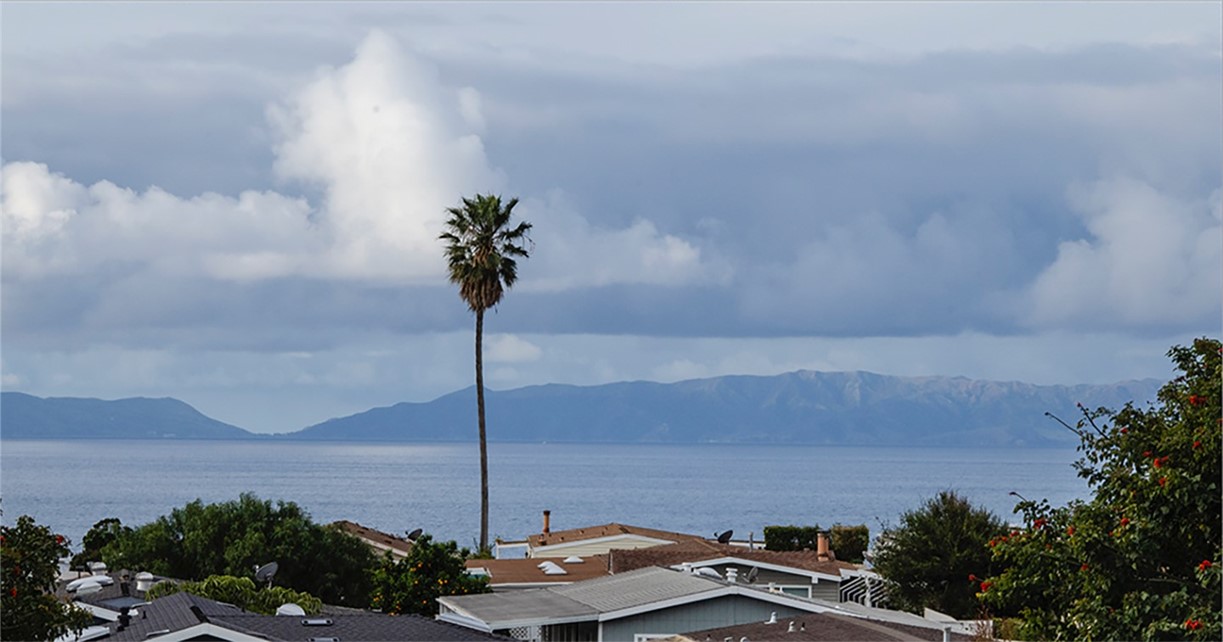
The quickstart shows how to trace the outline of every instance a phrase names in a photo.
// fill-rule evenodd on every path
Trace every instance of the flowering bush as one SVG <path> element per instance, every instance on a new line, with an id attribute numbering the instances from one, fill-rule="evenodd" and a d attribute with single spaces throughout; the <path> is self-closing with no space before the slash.
<path id="1" fill-rule="evenodd" d="M 1017 614 L 1021 621 L 1019 633 L 1027 639 L 1223 640 L 1220 605 L 1220 499 L 1221 371 L 1220 342 L 1198 338 L 1191 347 L 1175 347 L 1168 353 L 1182 374 L 1161 388 L 1157 403 L 1141 410 L 1130 404 L 1119 411 L 1083 409 L 1077 426 L 1082 456 L 1075 466 L 1094 492 L 1091 500 L 1054 508 L 1046 502 L 1020 502 L 1016 508 L 1030 524 L 1048 524 L 1052 528 L 1033 528 L 994 543 L 994 561 L 1007 570 L 990 579 L 991 589 L 979 594 L 984 603 L 1000 612 Z"/>
<path id="2" fill-rule="evenodd" d="M 80 632 L 93 620 L 89 613 L 57 599 L 54 594 L 59 560 L 69 555 L 68 542 L 62 535 L 52 533 L 48 527 L 39 525 L 30 516 L 20 516 L 14 527 L 0 526 L 0 640 L 50 640 L 69 632 Z"/>
<path id="3" fill-rule="evenodd" d="M 437 596 L 462 595 L 489 592 L 486 578 L 467 575 L 464 561 L 470 551 L 458 548 L 454 541 L 434 543 L 429 535 L 421 535 L 415 542 L 407 557 L 397 560 L 391 559 L 389 552 L 373 574 L 374 589 L 371 600 L 372 607 L 391 614 L 412 613 L 429 616 L 438 614 Z"/>

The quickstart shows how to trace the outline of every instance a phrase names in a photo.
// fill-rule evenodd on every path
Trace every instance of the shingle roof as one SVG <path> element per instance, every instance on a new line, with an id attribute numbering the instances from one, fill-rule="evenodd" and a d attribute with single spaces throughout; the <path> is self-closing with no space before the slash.
<path id="1" fill-rule="evenodd" d="M 704 539 L 699 536 L 640 527 L 616 523 L 611 523 L 603 525 L 543 533 L 529 536 L 528 541 L 531 547 L 541 547 L 626 534 L 630 534 L 671 541 L 683 541 Z"/>
<path id="2" fill-rule="evenodd" d="M 380 550 L 392 549 L 395 554 L 406 556 L 412 549 L 413 543 L 405 539 L 347 520 L 340 520 L 332 523 L 332 525 L 340 528 L 346 532 L 363 540 Z"/>
<path id="3" fill-rule="evenodd" d="M 942 641 L 941 628 L 929 628 L 886 622 L 875 621 L 834 614 L 805 614 L 801 616 L 781 618 L 774 625 L 759 622 L 685 633 L 681 637 L 698 642 L 710 641 L 719 642 L 727 638 L 738 640 L 744 638 L 755 641 L 816 642 L 890 642 L 898 640 L 923 641 Z M 952 640 L 967 641 L 973 637 L 952 633 Z M 797 630 L 789 631 L 791 621 Z"/>
<path id="4" fill-rule="evenodd" d="M 531 584 L 568 583 L 609 575 L 607 557 L 603 555 L 584 556 L 581 562 L 567 562 L 558 557 L 544 560 L 538 558 L 516 559 L 476 559 L 466 561 L 467 569 L 484 569 L 488 574 L 491 586 L 510 584 Z M 548 574 L 539 566 L 542 561 L 550 562 L 564 570 L 565 574 Z"/>
<path id="5" fill-rule="evenodd" d="M 747 561 L 771 564 L 838 576 L 841 569 L 856 569 L 855 565 L 845 562 L 820 560 L 815 551 L 770 551 L 716 543 L 705 540 L 691 540 L 678 543 L 640 549 L 612 551 L 609 555 L 609 568 L 613 574 L 650 566 L 673 566 L 689 562 L 697 562 L 726 557 L 733 557 Z"/>

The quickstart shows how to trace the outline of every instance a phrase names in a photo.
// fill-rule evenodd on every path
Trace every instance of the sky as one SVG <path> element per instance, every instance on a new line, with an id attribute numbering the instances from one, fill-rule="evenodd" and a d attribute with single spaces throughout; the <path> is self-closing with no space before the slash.
<path id="1" fill-rule="evenodd" d="M 440 240 L 446 209 L 479 192 L 520 198 L 515 219 L 532 222 L 532 251 L 503 302 L 485 320 L 485 384 L 496 390 L 546 383 L 588 385 L 627 380 L 659 381 L 815 369 L 1071 384 L 1171 377 L 1166 350 L 1200 335 L 1219 336 L 1223 315 L 1223 6 L 1216 2 L 660 3 L 473 2 L 27 3 L 0 3 L 0 252 L 0 385 L 39 396 L 177 397 L 215 418 L 258 432 L 282 432 L 400 401 L 426 401 L 474 383 L 473 317 L 446 278 Z"/>

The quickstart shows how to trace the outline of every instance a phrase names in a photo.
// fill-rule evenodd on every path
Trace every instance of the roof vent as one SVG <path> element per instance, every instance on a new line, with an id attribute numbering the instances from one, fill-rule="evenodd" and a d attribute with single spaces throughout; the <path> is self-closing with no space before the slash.
<path id="1" fill-rule="evenodd" d="M 303 626 L 330 626 L 333 624 L 333 620 L 329 618 L 306 618 L 301 621 Z"/>
<path id="2" fill-rule="evenodd" d="M 575 555 L 564 558 L 563 562 L 567 564 L 571 564 L 584 563 L 584 560 L 580 557 Z"/>
<path id="3" fill-rule="evenodd" d="M 294 603 L 286 603 L 279 606 L 276 610 L 275 615 L 280 616 L 295 616 L 299 617 L 307 615 L 301 606 Z"/>
<path id="4" fill-rule="evenodd" d="M 154 582 L 154 575 L 146 571 L 135 574 L 136 586 L 136 590 L 142 592 L 148 591 L 152 586 Z"/>
<path id="5" fill-rule="evenodd" d="M 543 571 L 545 575 L 566 575 L 568 572 L 554 562 L 547 561 L 540 564 L 539 566 Z"/>

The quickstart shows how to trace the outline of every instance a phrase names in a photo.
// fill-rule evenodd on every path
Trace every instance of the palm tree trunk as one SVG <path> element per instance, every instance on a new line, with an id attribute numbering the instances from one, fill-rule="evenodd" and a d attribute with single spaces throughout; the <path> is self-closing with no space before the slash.
<path id="1" fill-rule="evenodd" d="M 483 310 L 476 310 L 475 350 L 476 368 L 476 382 L 478 406 L 478 429 L 480 453 L 481 493 L 481 517 L 479 547 L 481 554 L 488 549 L 489 498 L 488 489 L 488 466 L 484 390 L 482 368 L 482 352 Z"/>

